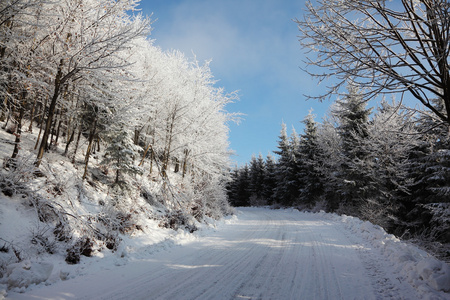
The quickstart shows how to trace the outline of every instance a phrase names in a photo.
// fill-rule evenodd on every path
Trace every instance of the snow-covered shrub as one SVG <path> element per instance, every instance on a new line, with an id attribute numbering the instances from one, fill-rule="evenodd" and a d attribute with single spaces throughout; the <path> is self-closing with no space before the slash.
<path id="1" fill-rule="evenodd" d="M 119 211 L 121 210 L 107 209 L 108 213 L 102 212 L 95 216 L 95 220 L 103 225 L 107 232 L 114 232 L 116 231 L 122 233 L 122 234 L 131 233 L 140 228 L 135 217 L 134 217 L 133 213 L 129 212 Z"/>
<path id="2" fill-rule="evenodd" d="M 314 207 L 310 211 L 316 213 L 322 211 L 326 211 L 328 206 L 328 204 L 326 200 L 325 199 L 321 199 L 321 200 L 315 202 Z"/>
<path id="3" fill-rule="evenodd" d="M 446 243 L 450 243 L 450 203 L 431 203 L 429 204 L 423 205 L 423 208 L 426 209 L 431 216 L 429 229 L 430 231 L 430 236 L 434 236 L 439 241 Z"/>
<path id="4" fill-rule="evenodd" d="M 59 222 L 55 227 L 53 230 L 53 233 L 57 241 L 64 242 L 69 242 L 72 238 L 72 234 L 70 226 L 65 222 Z"/>
<path id="5" fill-rule="evenodd" d="M 12 196 L 17 194 L 22 195 L 30 193 L 30 188 L 26 185 L 34 178 L 34 174 L 36 174 L 37 169 L 33 165 L 31 156 L 25 157 L 19 156 L 12 162 L 9 158 L 4 160 L 2 172 L 1 170 L 0 175 L 0 189 L 5 196 Z"/>
<path id="6" fill-rule="evenodd" d="M 176 210 L 166 214 L 162 219 L 159 225 L 161 227 L 165 228 L 169 228 L 175 230 L 181 229 L 185 229 L 192 233 L 198 229 L 195 224 L 191 216 L 187 214 L 181 210 Z"/>
<path id="7" fill-rule="evenodd" d="M 32 229 L 30 242 L 37 247 L 38 247 L 38 252 L 40 253 L 45 252 L 51 254 L 55 253 L 56 247 L 57 247 L 56 242 L 53 238 L 53 237 L 48 234 L 48 232 L 50 229 L 49 225 L 44 227 L 37 227 L 36 229 Z"/>
<path id="8" fill-rule="evenodd" d="M 65 260 L 68 264 L 78 264 L 80 260 L 81 255 L 85 256 L 90 257 L 93 255 L 94 249 L 94 243 L 91 239 L 90 237 L 84 236 L 80 238 L 79 238 L 74 245 L 67 249 L 67 254 Z"/>

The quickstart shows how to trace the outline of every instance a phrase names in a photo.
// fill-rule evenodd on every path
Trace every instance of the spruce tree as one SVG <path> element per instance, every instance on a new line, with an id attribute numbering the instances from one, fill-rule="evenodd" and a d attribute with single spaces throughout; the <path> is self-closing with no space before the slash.
<path id="1" fill-rule="evenodd" d="M 262 192 L 263 197 L 268 205 L 272 205 L 274 201 L 274 193 L 277 186 L 277 163 L 273 157 L 272 155 L 268 154 L 266 158 L 265 163 L 263 193 Z"/>
<path id="2" fill-rule="evenodd" d="M 287 174 L 290 167 L 290 163 L 289 146 L 289 142 L 286 128 L 286 124 L 282 123 L 282 126 L 279 137 L 278 146 L 277 145 L 278 150 L 274 151 L 274 152 L 278 157 L 276 168 L 276 186 L 274 190 L 274 202 L 279 203 L 285 203 L 287 195 Z"/>
<path id="3" fill-rule="evenodd" d="M 299 150 L 301 161 L 301 166 L 298 175 L 302 183 L 299 191 L 300 193 L 300 202 L 310 208 L 320 199 L 323 193 L 323 176 L 319 170 L 318 166 L 320 149 L 317 141 L 318 137 L 317 126 L 314 120 L 314 116 L 311 111 L 310 111 L 303 121 L 305 125 L 304 133 L 301 136 Z"/>
<path id="4" fill-rule="evenodd" d="M 237 193 L 235 201 L 235 205 L 238 206 L 249 206 L 250 204 L 250 192 L 249 185 L 250 181 L 249 172 L 249 168 L 247 164 L 246 164 L 241 168 L 240 168 L 237 181 Z"/>
<path id="5" fill-rule="evenodd" d="M 333 113 L 339 121 L 339 125 L 337 129 L 342 141 L 342 162 L 340 168 L 341 187 L 337 190 L 342 200 L 344 212 L 359 215 L 359 209 L 362 201 L 366 196 L 366 187 L 368 179 L 364 175 L 364 169 L 365 167 L 363 163 L 368 153 L 361 145 L 361 139 L 367 138 L 367 127 L 371 110 L 366 108 L 366 104 L 362 99 L 362 92 L 356 87 L 350 84 L 348 87 L 348 92 L 343 100 L 338 100 L 336 108 Z"/>
<path id="6" fill-rule="evenodd" d="M 114 184 L 122 185 L 123 182 L 122 177 L 122 173 L 131 174 L 141 174 L 143 170 L 134 164 L 134 158 L 139 149 L 134 143 L 130 134 L 124 127 L 120 127 L 112 131 L 105 137 L 107 138 L 108 146 L 105 150 L 105 156 L 101 164 L 107 165 L 115 171 L 115 177 Z"/>
<path id="7" fill-rule="evenodd" d="M 425 239 L 437 240 L 446 243 L 450 242 L 450 223 L 448 222 L 450 205 L 450 131 L 449 127 L 436 119 L 424 114 L 420 118 L 416 123 L 416 129 L 422 134 L 418 135 L 418 145 L 409 152 L 409 156 L 408 173 L 409 179 L 413 182 L 409 193 L 402 197 L 402 205 L 406 208 L 401 216 L 404 225 L 401 229 L 420 235 Z M 435 99 L 436 104 L 441 100 Z"/>
<path id="8" fill-rule="evenodd" d="M 264 204 L 263 193 L 264 182 L 265 170 L 265 163 L 263 158 L 260 153 L 258 157 L 252 156 L 250 164 L 249 184 L 251 203 L 253 205 L 259 205 Z"/>
<path id="9" fill-rule="evenodd" d="M 299 137 L 293 128 L 290 138 L 288 138 L 285 124 L 282 124 L 278 145 L 279 150 L 273 152 L 279 155 L 279 160 L 278 160 L 276 176 L 277 180 L 277 186 L 274 193 L 275 201 L 285 206 L 291 206 L 297 203 L 298 197 L 299 184 L 297 176 L 298 162 L 299 155 L 298 151 L 299 145 Z"/>
<path id="10" fill-rule="evenodd" d="M 414 130 L 411 118 L 406 112 L 398 109 L 398 105 L 394 103 L 391 105 L 383 101 L 378 111 L 374 116 L 371 122 L 367 126 L 367 137 L 358 137 L 360 147 L 365 150 L 366 155 L 362 158 L 357 160 L 361 165 L 360 170 L 361 177 L 365 179 L 365 196 L 361 205 L 361 217 L 381 226 L 389 230 L 396 226 L 397 220 L 398 212 L 403 210 L 398 200 L 401 195 L 409 192 L 410 185 L 407 176 L 408 154 L 417 144 L 417 132 Z"/>

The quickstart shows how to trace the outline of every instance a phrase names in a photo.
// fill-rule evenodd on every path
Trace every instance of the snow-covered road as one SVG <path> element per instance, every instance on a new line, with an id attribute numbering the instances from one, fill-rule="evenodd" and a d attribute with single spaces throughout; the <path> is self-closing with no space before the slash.
<path id="1" fill-rule="evenodd" d="M 397 299 L 417 299 L 422 298 L 412 286 L 392 272 L 392 263 L 387 260 L 378 249 L 372 249 L 367 240 L 357 234 L 352 233 L 344 223 L 316 214 L 301 213 L 297 211 L 285 210 L 251 209 L 242 209 L 237 220 L 230 224 L 221 226 L 220 230 L 209 232 L 192 242 L 150 255 L 146 259 L 141 259 L 94 274 L 90 274 L 65 281 L 60 281 L 52 285 L 34 289 L 24 294 L 10 293 L 11 299 L 214 299 Z M 431 299 L 445 299 L 447 294 L 440 293 L 431 295 Z"/>

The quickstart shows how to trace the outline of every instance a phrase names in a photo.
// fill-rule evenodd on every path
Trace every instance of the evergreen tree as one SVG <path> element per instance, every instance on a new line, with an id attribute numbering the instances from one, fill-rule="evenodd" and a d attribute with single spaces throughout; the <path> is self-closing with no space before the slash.
<path id="1" fill-rule="evenodd" d="M 125 173 L 128 174 L 139 174 L 143 171 L 139 167 L 134 164 L 134 158 L 139 148 L 135 146 L 131 136 L 128 131 L 122 127 L 118 129 L 109 133 L 107 137 L 108 141 L 108 146 L 105 150 L 105 156 L 101 164 L 107 165 L 115 171 L 115 179 L 114 184 L 120 184 L 124 182 L 121 179 L 121 174 Z"/>
<path id="2" fill-rule="evenodd" d="M 229 202 L 232 206 L 237 206 L 236 203 L 238 196 L 238 188 L 239 170 L 238 166 L 234 166 L 236 167 L 230 172 L 230 178 L 228 182 L 227 183 L 226 190 L 227 188 L 227 194 Z"/>
<path id="3" fill-rule="evenodd" d="M 402 205 L 406 208 L 400 216 L 404 222 L 401 228 L 404 232 L 406 230 L 415 234 L 419 234 L 424 238 L 436 240 L 447 243 L 450 242 L 450 224 L 448 220 L 450 204 L 450 136 L 449 127 L 441 122 L 424 114 L 416 123 L 416 128 L 421 133 L 418 137 L 418 144 L 409 153 L 408 174 L 410 179 L 413 183 L 408 194 L 401 198 Z M 436 103 L 440 100 L 434 100 Z"/>
<path id="4" fill-rule="evenodd" d="M 276 169 L 276 186 L 274 190 L 274 202 L 279 203 L 283 203 L 285 199 L 287 194 L 286 185 L 288 169 L 290 167 L 289 158 L 289 142 L 285 123 L 282 123 L 282 126 L 279 137 L 278 145 L 277 148 L 279 149 L 273 152 L 279 157 L 277 162 Z"/>
<path id="5" fill-rule="evenodd" d="M 272 205 L 274 201 L 274 192 L 277 186 L 277 180 L 276 176 L 277 172 L 277 163 L 273 157 L 272 155 L 268 154 L 265 161 L 264 180 L 263 191 L 262 193 L 263 197 L 268 205 Z"/>
<path id="6" fill-rule="evenodd" d="M 282 123 L 282 128 L 280 134 L 278 146 L 279 150 L 273 152 L 279 156 L 279 160 L 278 160 L 276 176 L 277 180 L 277 184 L 274 195 L 276 202 L 286 206 L 290 206 L 296 203 L 298 199 L 299 189 L 298 187 L 299 183 L 297 178 L 299 151 L 298 153 L 299 143 L 299 138 L 294 129 L 289 140 L 286 130 L 286 125 Z"/>
<path id="7" fill-rule="evenodd" d="M 369 117 L 371 110 L 366 108 L 366 103 L 362 101 L 362 92 L 355 86 L 349 85 L 348 92 L 343 100 L 338 100 L 336 108 L 333 113 L 339 121 L 337 131 L 341 138 L 342 146 L 342 159 L 340 170 L 341 186 L 338 191 L 342 199 L 342 204 L 345 212 L 359 216 L 359 210 L 362 199 L 365 199 L 367 195 L 367 184 L 369 179 L 365 177 L 364 164 L 365 159 L 368 154 L 366 150 L 361 144 L 361 140 L 367 138 L 367 128 Z"/>
<path id="8" fill-rule="evenodd" d="M 236 185 L 237 190 L 236 199 L 235 197 L 234 204 L 236 206 L 249 206 L 250 204 L 250 190 L 249 186 L 250 182 L 249 172 L 249 168 L 247 164 L 246 164 L 241 168 L 240 168 L 237 181 L 237 187 Z"/>
<path id="9" fill-rule="evenodd" d="M 314 116 L 311 111 L 303 121 L 305 125 L 304 134 L 301 135 L 299 150 L 302 164 L 299 171 L 298 176 L 302 183 L 300 190 L 300 199 L 301 203 L 309 207 L 313 206 L 318 199 L 322 196 L 323 190 L 323 176 L 320 172 L 318 166 L 319 155 L 320 149 L 317 141 L 318 137 L 317 126 L 314 120 Z"/>
<path id="10" fill-rule="evenodd" d="M 399 204 L 398 198 L 403 194 L 408 193 L 410 186 L 407 176 L 408 154 L 417 143 L 417 133 L 414 129 L 411 117 L 403 111 L 398 109 L 398 105 L 394 103 L 391 105 L 383 101 L 378 111 L 372 120 L 367 126 L 367 136 L 363 137 L 359 137 L 358 145 L 363 148 L 366 156 L 354 160 L 361 165 L 360 170 L 361 177 L 365 179 L 365 190 L 360 211 L 362 217 L 389 230 L 393 228 L 397 222 L 398 212 L 404 209 Z"/>
<path id="11" fill-rule="evenodd" d="M 322 176 L 323 188 L 323 193 L 322 197 L 326 202 L 328 212 L 329 211 L 334 211 L 338 209 L 342 201 L 339 191 L 342 187 L 341 168 L 343 163 L 342 146 L 341 138 L 337 131 L 332 115 L 331 118 L 324 119 L 324 123 L 318 126 L 318 137 L 317 142 L 319 150 L 316 154 L 315 161 L 315 167 Z"/>
<path id="12" fill-rule="evenodd" d="M 249 177 L 250 180 L 249 185 L 251 204 L 254 205 L 259 205 L 263 204 L 263 189 L 264 185 L 265 167 L 265 163 L 263 158 L 260 153 L 258 157 L 252 156 L 250 164 Z"/>

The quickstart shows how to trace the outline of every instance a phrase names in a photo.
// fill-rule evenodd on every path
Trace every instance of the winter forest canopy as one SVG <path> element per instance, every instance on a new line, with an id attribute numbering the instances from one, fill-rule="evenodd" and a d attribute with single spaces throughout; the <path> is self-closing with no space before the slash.
<path id="1" fill-rule="evenodd" d="M 226 111 L 226 105 L 237 99 L 236 93 L 226 93 L 223 88 L 218 88 L 208 65 L 186 57 L 178 51 L 161 51 L 150 38 L 152 20 L 135 11 L 139 1 L 121 0 L 88 0 L 66 1 L 14 0 L 0 2 L 0 88 L 2 129 L 14 135 L 12 151 L 5 157 L 0 183 L 3 194 L 14 197 L 21 196 L 35 209 L 41 221 L 47 223 L 50 236 L 40 237 L 44 244 L 56 239 L 67 243 L 67 262 L 77 263 L 80 254 L 89 255 L 100 243 L 114 249 L 120 240 L 118 233 L 132 232 L 141 228 L 136 222 L 136 215 L 141 214 L 160 221 L 162 226 L 173 228 L 180 226 L 195 230 L 193 219 L 218 218 L 231 212 L 226 195 L 225 186 L 229 173 L 228 123 L 236 121 L 238 115 Z M 82 203 L 92 203 L 96 208 L 89 211 Z M 55 169 L 55 160 L 60 162 L 63 170 Z M 7 248 L 13 241 L 4 241 Z"/>
<path id="2" fill-rule="evenodd" d="M 379 225 L 398 236 L 426 241 L 429 248 L 443 244 L 441 255 L 449 257 L 448 247 L 450 240 L 450 92 L 450 3 L 441 0 L 369 1 L 336 0 L 328 1 L 307 2 L 307 11 L 303 17 L 295 20 L 300 30 L 299 42 L 309 52 L 305 69 L 307 73 L 321 81 L 333 78 L 322 95 L 311 97 L 321 101 L 329 97 L 335 101 L 322 123 L 317 123 L 312 112 L 303 119 L 304 131 L 300 136 L 293 130 L 289 137 L 285 123 L 282 127 L 275 156 L 268 155 L 265 159 L 261 154 L 232 172 L 233 179 L 227 188 L 232 205 L 260 205 L 293 206 L 301 209 L 329 211 L 355 216 Z M 378 99 L 376 107 L 369 107 Z M 408 107 L 404 103 L 415 103 Z"/>

